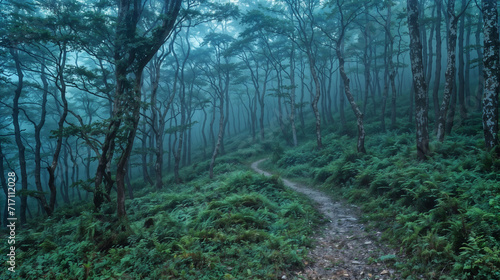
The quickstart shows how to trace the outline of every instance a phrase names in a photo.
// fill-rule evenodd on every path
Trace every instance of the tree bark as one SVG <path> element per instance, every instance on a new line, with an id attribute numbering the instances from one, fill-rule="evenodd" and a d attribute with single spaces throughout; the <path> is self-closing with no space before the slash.
<path id="1" fill-rule="evenodd" d="M 438 121 L 437 130 L 437 135 L 438 141 L 443 142 L 445 134 L 445 124 L 452 95 L 455 82 L 455 75 L 456 70 L 455 66 L 457 31 L 457 27 L 458 17 L 455 16 L 454 11 L 455 1 L 448 1 L 447 10 L 449 22 L 448 38 L 447 43 L 447 69 L 445 73 L 445 87 L 441 104 L 440 109 L 440 113 Z"/>
<path id="2" fill-rule="evenodd" d="M 131 152 L 137 129 L 140 115 L 142 73 L 144 68 L 157 52 L 173 29 L 181 7 L 182 0 L 167 1 L 158 20 L 158 26 L 147 40 L 137 40 L 137 31 L 141 15 L 142 4 L 140 0 L 119 0 L 118 5 L 118 14 L 117 18 L 114 51 L 115 72 L 116 82 L 113 113 L 104 142 L 96 173 L 94 199 L 95 207 L 99 208 L 103 201 L 103 193 L 101 189 L 101 184 L 107 165 L 111 159 L 112 148 L 121 124 L 126 124 L 124 134 L 125 146 L 118 160 L 116 175 L 117 197 L 117 215 L 121 218 L 125 217 L 125 179 L 127 163 Z M 128 81 L 129 75 L 133 75 L 133 81 Z"/>
<path id="3" fill-rule="evenodd" d="M 482 5 L 482 9 L 484 16 L 484 23 L 483 27 L 484 37 L 484 54 L 483 61 L 484 67 L 483 71 L 485 80 L 483 97 L 482 102 L 483 107 L 482 114 L 483 133 L 487 150 L 491 150 L 498 145 L 498 97 L 500 89 L 500 74 L 499 63 L 500 47 L 498 27 L 498 23 L 497 0 L 483 0 Z"/>
<path id="4" fill-rule="evenodd" d="M 420 38 L 420 34 L 418 18 L 419 18 L 418 1 L 416 0 L 407 0 L 408 22 L 410 41 L 410 52 L 411 66 L 413 77 L 413 85 L 415 93 L 415 117 L 416 127 L 417 157 L 422 160 L 426 159 L 429 152 L 428 119 L 427 86 L 425 79 L 423 62 L 422 57 L 422 44 Z"/>

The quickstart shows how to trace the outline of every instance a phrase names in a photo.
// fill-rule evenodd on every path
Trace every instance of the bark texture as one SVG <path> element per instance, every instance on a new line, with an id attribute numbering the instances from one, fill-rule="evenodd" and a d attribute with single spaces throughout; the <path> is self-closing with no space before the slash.
<path id="1" fill-rule="evenodd" d="M 422 160 L 426 159 L 429 152 L 428 119 L 427 85 L 424 74 L 424 69 L 422 55 L 422 43 L 420 39 L 420 34 L 418 18 L 419 18 L 418 1 L 416 0 L 408 0 L 407 3 L 409 35 L 410 35 L 410 52 L 411 66 L 413 77 L 413 83 L 415 94 L 415 115 L 416 131 L 417 153 L 417 157 Z"/>
<path id="2" fill-rule="evenodd" d="M 498 145 L 498 97 L 500 89 L 499 60 L 500 45 L 499 41 L 498 24 L 497 0 L 484 0 L 482 4 L 484 19 L 483 31 L 484 33 L 484 41 L 483 62 L 484 66 L 483 70 L 484 78 L 484 89 L 482 101 L 483 109 L 482 114 L 483 130 L 486 148 L 489 150 Z"/>
<path id="3" fill-rule="evenodd" d="M 445 86 L 444 90 L 443 97 L 440 108 L 440 113 L 437 126 L 437 137 L 440 142 L 444 142 L 446 120 L 448 113 L 450 102 L 455 85 L 456 75 L 456 52 L 457 30 L 457 26 L 458 18 L 454 14 L 454 8 L 455 6 L 454 1 L 448 1 L 447 10 L 449 20 L 449 24 L 447 46 L 447 68 L 445 74 Z"/>

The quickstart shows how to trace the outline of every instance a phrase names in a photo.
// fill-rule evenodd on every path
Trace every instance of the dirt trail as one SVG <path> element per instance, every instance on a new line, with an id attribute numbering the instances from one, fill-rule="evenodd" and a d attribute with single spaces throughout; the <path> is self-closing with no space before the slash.
<path id="1" fill-rule="evenodd" d="M 313 263 L 306 264 L 306 268 L 297 274 L 310 279 L 399 279 L 397 273 L 392 269 L 386 266 L 384 262 L 392 262 L 396 260 L 394 251 L 385 247 L 379 242 L 381 232 L 366 232 L 362 224 L 357 221 L 358 210 L 354 206 L 338 201 L 333 201 L 324 193 L 282 178 L 285 185 L 296 191 L 304 194 L 317 203 L 317 209 L 331 221 L 315 236 L 317 246 L 308 254 Z M 251 168 L 258 173 L 267 176 L 271 176 L 271 174 L 258 168 L 258 164 L 267 159 L 263 159 L 252 163 Z"/>

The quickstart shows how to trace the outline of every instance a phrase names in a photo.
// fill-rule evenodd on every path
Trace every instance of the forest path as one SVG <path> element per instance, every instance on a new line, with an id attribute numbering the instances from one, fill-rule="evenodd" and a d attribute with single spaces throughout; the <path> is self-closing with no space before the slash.
<path id="1" fill-rule="evenodd" d="M 395 252 L 380 242 L 380 232 L 366 232 L 362 224 L 358 223 L 359 210 L 341 201 L 334 201 L 324 193 L 288 180 L 281 177 L 285 185 L 298 192 L 304 194 L 316 202 L 319 211 L 330 220 L 329 224 L 323 225 L 321 230 L 315 235 L 316 247 L 310 251 L 308 256 L 312 261 L 311 265 L 306 262 L 306 269 L 296 274 L 309 279 L 399 279 L 397 273 L 392 269 L 387 267 L 383 260 L 391 262 L 396 261 Z M 271 173 L 261 170 L 257 165 L 267 159 L 261 159 L 251 164 L 251 168 L 258 173 L 271 177 Z"/>

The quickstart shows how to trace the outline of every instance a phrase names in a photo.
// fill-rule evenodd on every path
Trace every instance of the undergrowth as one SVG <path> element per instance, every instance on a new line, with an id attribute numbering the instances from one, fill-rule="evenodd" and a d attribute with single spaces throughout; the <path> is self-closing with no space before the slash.
<path id="1" fill-rule="evenodd" d="M 340 129 L 323 137 L 324 148 L 320 150 L 315 149 L 315 141 L 311 140 L 297 147 L 285 150 L 275 162 L 268 162 L 266 168 L 272 169 L 284 176 L 314 184 L 361 206 L 365 213 L 363 220 L 384 233 L 384 238 L 398 247 L 407 258 L 396 263 L 405 279 L 500 279 L 500 158 L 493 153 L 485 152 L 480 128 L 471 125 L 460 128 L 443 142 L 431 141 L 430 146 L 432 153 L 426 161 L 416 161 L 415 134 L 410 130 L 396 129 L 390 132 L 367 135 L 366 140 L 367 155 L 356 152 L 356 135 L 346 135 Z"/>
<path id="2" fill-rule="evenodd" d="M 310 236 L 320 216 L 304 198 L 286 189 L 277 177 L 267 178 L 248 171 L 241 171 L 241 165 L 237 171 L 224 170 L 224 175 L 217 180 L 207 183 L 204 177 L 186 184 L 174 185 L 162 192 L 157 192 L 146 186 L 143 196 L 127 201 L 128 220 L 119 222 L 111 211 L 112 205 L 107 205 L 99 212 L 93 213 L 89 204 L 60 208 L 53 217 L 30 224 L 28 229 L 17 231 L 18 248 L 16 255 L 17 279 L 227 279 L 280 279 L 284 275 L 290 278 L 290 272 L 302 268 L 305 257 L 311 244 Z M 238 169 L 235 164 L 229 169 Z"/>

